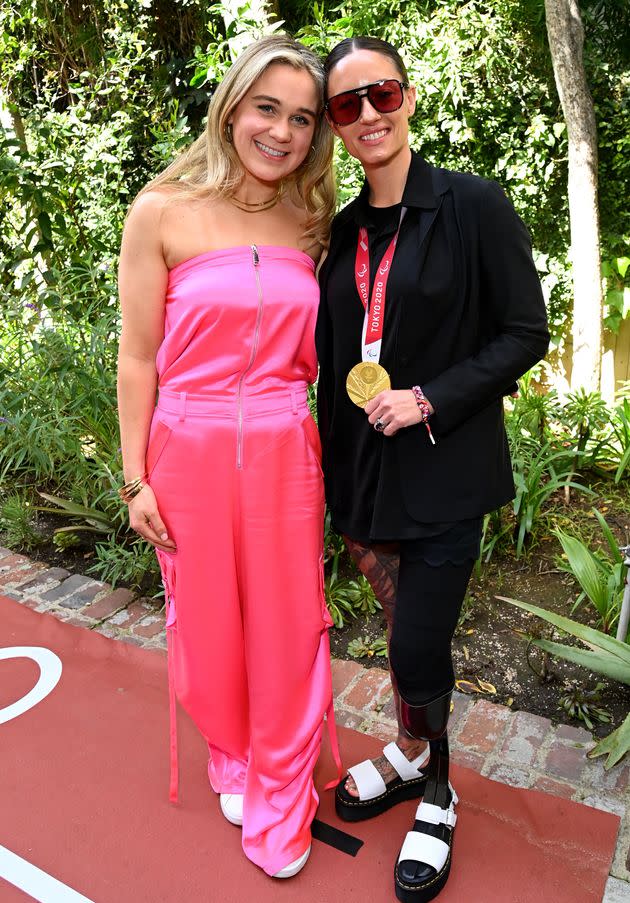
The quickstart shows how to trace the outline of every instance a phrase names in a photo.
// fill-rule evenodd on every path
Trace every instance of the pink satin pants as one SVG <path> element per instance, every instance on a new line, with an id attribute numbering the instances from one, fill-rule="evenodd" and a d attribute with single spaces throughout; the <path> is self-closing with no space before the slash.
<path id="1" fill-rule="evenodd" d="M 308 411 L 305 387 L 300 386 L 237 399 L 235 395 L 199 396 L 162 392 L 153 419 L 147 455 L 149 478 L 168 529 L 178 548 L 175 554 L 158 553 L 169 603 L 168 623 L 172 673 L 177 697 L 209 744 L 209 779 L 216 793 L 244 793 L 243 848 L 247 857 L 271 875 L 300 856 L 310 843 L 310 827 L 318 802 L 312 776 L 320 747 L 325 713 L 334 732 L 327 628 L 331 625 L 323 594 L 322 552 L 324 503 L 318 431 Z"/>

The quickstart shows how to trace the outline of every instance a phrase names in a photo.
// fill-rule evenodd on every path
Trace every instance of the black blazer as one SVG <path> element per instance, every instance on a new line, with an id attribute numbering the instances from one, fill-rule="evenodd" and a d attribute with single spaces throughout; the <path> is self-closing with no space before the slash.
<path id="1" fill-rule="evenodd" d="M 385 362 L 395 389 L 420 385 L 436 410 L 430 421 L 437 445 L 433 446 L 424 427 L 417 425 L 399 431 L 394 437 L 384 437 L 383 467 L 400 469 L 404 501 L 410 515 L 420 522 L 447 522 L 475 517 L 503 505 L 515 495 L 503 416 L 503 395 L 511 391 L 516 380 L 545 355 L 549 340 L 544 300 L 532 257 L 530 236 L 499 185 L 474 176 L 433 167 L 414 153 L 401 203 L 408 208 L 393 266 L 413 267 L 418 292 L 392 300 L 401 305 L 393 359 Z M 340 249 L 350 240 L 356 247 L 358 228 L 355 216 L 359 199 L 353 200 L 333 220 L 330 249 L 320 274 L 321 298 L 315 340 L 319 358 L 318 413 L 328 505 L 333 510 L 343 491 L 343 474 L 352 464 L 353 438 L 351 403 L 345 392 L 346 373 L 335 349 L 343 346 L 344 337 L 333 337 L 328 305 L 336 302 L 328 296 L 329 277 Z M 414 232 L 414 241 L 406 240 L 407 259 L 399 258 L 404 233 Z M 367 183 L 360 198 L 366 199 Z"/>

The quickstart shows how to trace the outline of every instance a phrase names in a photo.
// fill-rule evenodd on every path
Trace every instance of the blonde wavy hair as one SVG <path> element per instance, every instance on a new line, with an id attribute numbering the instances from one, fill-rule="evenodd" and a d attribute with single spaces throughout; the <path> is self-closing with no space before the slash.
<path id="1" fill-rule="evenodd" d="M 244 171 L 234 147 L 228 137 L 227 124 L 236 106 L 271 64 L 286 64 L 310 74 L 316 86 L 318 98 L 317 120 L 310 151 L 305 160 L 284 182 L 290 188 L 293 184 L 308 214 L 305 226 L 305 235 L 322 244 L 327 244 L 329 229 L 335 206 L 335 187 L 332 169 L 333 135 L 323 115 L 325 80 L 322 63 L 314 53 L 287 35 L 274 35 L 265 37 L 248 46 L 230 67 L 210 101 L 206 127 L 203 134 L 162 172 L 144 187 L 138 196 L 160 186 L 172 186 L 180 196 L 185 195 L 195 199 L 213 199 L 229 197 L 235 193 L 244 178 Z"/>

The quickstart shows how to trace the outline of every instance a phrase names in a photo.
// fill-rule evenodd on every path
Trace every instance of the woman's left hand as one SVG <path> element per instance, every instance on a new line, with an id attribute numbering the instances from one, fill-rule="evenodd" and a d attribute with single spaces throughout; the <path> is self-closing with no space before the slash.
<path id="1" fill-rule="evenodd" d="M 383 430 L 379 430 L 384 436 L 393 436 L 399 429 L 421 423 L 421 414 L 412 391 L 408 390 L 386 390 L 380 393 L 368 402 L 364 409 L 372 426 L 378 421 L 385 425 Z"/>

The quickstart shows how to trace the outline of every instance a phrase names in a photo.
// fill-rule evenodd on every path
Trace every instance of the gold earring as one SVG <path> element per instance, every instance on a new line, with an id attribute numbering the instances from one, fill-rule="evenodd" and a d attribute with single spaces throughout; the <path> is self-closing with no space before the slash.
<path id="1" fill-rule="evenodd" d="M 225 127 L 225 138 L 228 143 L 233 144 L 233 132 L 232 125 L 229 121 Z"/>

